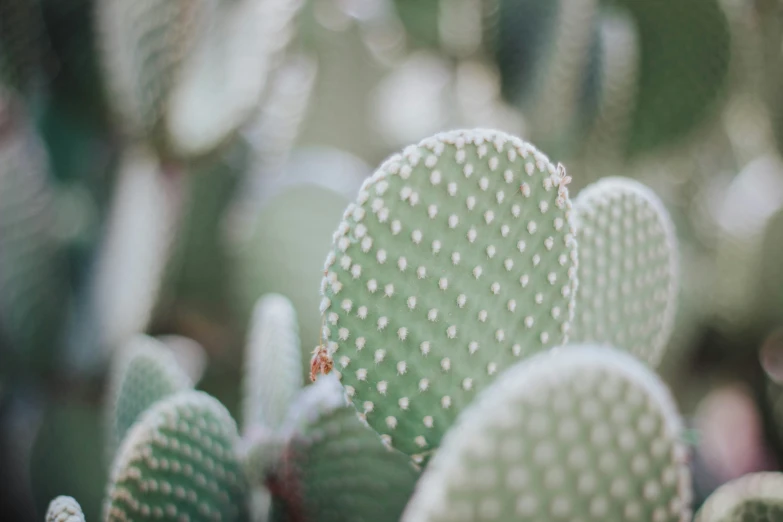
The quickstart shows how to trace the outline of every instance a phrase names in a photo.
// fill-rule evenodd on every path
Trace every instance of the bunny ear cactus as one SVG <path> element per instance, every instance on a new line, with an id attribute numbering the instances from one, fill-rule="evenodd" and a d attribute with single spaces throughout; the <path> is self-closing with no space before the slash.
<path id="1" fill-rule="evenodd" d="M 607 347 L 574 345 L 537 355 L 514 366 L 501 376 L 460 415 L 420 480 L 401 520 L 407 522 L 526 520 L 632 520 L 685 522 L 690 520 L 691 489 L 685 449 L 680 439 L 682 427 L 676 407 L 663 382 L 634 357 Z"/>
<path id="2" fill-rule="evenodd" d="M 628 178 L 603 178 L 580 192 L 574 203 L 579 244 L 579 289 L 576 306 L 578 311 L 574 321 L 573 340 L 588 342 L 606 342 L 630 352 L 654 367 L 659 364 L 673 328 L 678 296 L 679 262 L 675 230 L 667 211 L 656 195 L 644 185 Z"/>
<path id="3" fill-rule="evenodd" d="M 292 520 L 327 522 L 370 521 L 397 522 L 412 492 L 419 474 L 407 456 L 386 446 L 378 435 L 359 420 L 355 409 L 346 402 L 344 391 L 335 377 L 330 375 L 320 379 L 312 386 L 308 387 L 293 407 L 286 424 L 287 441 L 281 459 L 267 483 L 280 500 L 275 509 L 279 515 L 286 514 Z"/>
<path id="4" fill-rule="evenodd" d="M 261 297 L 254 310 L 249 337 L 246 347 L 244 386 L 243 423 L 245 429 L 257 424 L 276 429 L 280 427 L 294 398 L 303 386 L 301 350 L 300 346 L 296 313 L 290 301 L 282 295 L 272 294 Z"/>
<path id="5" fill-rule="evenodd" d="M 46 515 L 45 522 L 85 522 L 85 518 L 80 505 L 74 498 L 67 496 L 59 496 L 50 502 Z"/>
<path id="6" fill-rule="evenodd" d="M 722 485 L 708 498 L 696 515 L 695 522 L 773 522 L 783 519 L 783 474 L 776 472 L 758 472 L 749 474 Z"/>
<path id="7" fill-rule="evenodd" d="M 51 357 L 42 355 L 55 344 L 67 305 L 67 267 L 57 224 L 57 188 L 50 178 L 48 160 L 43 146 L 12 97 L 6 97 L 0 91 L 0 326 L 14 350 L 21 359 L 29 361 L 48 361 Z"/>
<path id="8" fill-rule="evenodd" d="M 140 416 L 156 402 L 180 391 L 192 388 L 193 383 L 178 364 L 174 356 L 167 347 L 158 341 L 147 336 L 139 335 L 128 342 L 117 359 L 111 379 L 107 415 L 107 455 L 112 458 L 127 432 Z"/>
<path id="9" fill-rule="evenodd" d="M 99 0 L 98 17 L 101 36 L 101 48 L 109 86 L 116 100 L 116 110 L 131 133 L 153 141 L 159 151 L 181 157 L 200 156 L 213 151 L 250 118 L 260 101 L 269 69 L 273 66 L 279 52 L 291 40 L 290 24 L 303 3 L 299 0 L 259 0 L 221 1 L 198 0 L 191 2 L 146 0 L 129 4 L 120 0 Z"/>
<path id="10" fill-rule="evenodd" d="M 246 486 L 236 451 L 238 436 L 236 425 L 226 409 L 215 399 L 204 393 L 190 390 L 178 393 L 154 404 L 130 430 L 119 450 L 113 466 L 105 508 L 105 520 L 110 521 L 141 521 L 155 518 L 201 520 L 212 519 L 237 522 L 244 519 Z"/>
<path id="11" fill-rule="evenodd" d="M 334 364 L 356 407 L 363 412 L 370 426 L 390 440 L 392 446 L 420 460 L 423 453 L 435 448 L 456 416 L 497 374 L 524 356 L 566 342 L 571 321 L 576 287 L 577 257 L 565 171 L 531 145 L 501 132 L 480 130 L 440 133 L 388 159 L 361 187 L 357 200 L 346 209 L 324 267 L 322 311 L 326 346 L 316 350 L 314 370 Z"/>

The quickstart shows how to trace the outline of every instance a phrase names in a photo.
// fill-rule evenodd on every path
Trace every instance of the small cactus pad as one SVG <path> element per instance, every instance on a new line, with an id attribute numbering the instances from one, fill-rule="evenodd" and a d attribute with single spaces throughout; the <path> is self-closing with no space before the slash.
<path id="1" fill-rule="evenodd" d="M 46 522 L 86 522 L 80 505 L 74 498 L 67 496 L 59 496 L 52 500 L 48 507 L 46 515 Z"/>
<path id="2" fill-rule="evenodd" d="M 656 195 L 644 185 L 630 179 L 612 177 L 601 180 L 585 188 L 574 201 L 579 244 L 579 288 L 572 340 L 576 342 L 606 342 L 630 352 L 654 367 L 659 364 L 672 331 L 677 303 L 679 262 L 676 238 L 673 225 L 665 208 Z"/>
<path id="3" fill-rule="evenodd" d="M 107 454 L 111 459 L 127 432 L 138 418 L 157 401 L 175 393 L 192 387 L 192 382 L 177 363 L 175 357 L 167 347 L 155 339 L 140 334 L 128 342 L 124 350 L 119 355 L 111 378 L 107 417 L 108 424 L 107 431 Z"/>
<path id="4" fill-rule="evenodd" d="M 401 520 L 405 522 L 538 520 L 625 521 L 690 521 L 691 484 L 685 447 L 681 441 L 681 420 L 668 390 L 659 378 L 635 357 L 612 348 L 574 345 L 536 355 L 508 370 L 459 417 L 425 471 Z"/>
<path id="5" fill-rule="evenodd" d="M 717 489 L 706 501 L 697 514 L 694 522 L 775 522 L 783 520 L 783 474 L 776 472 L 759 472 L 749 474 L 725 484 Z"/>
<path id="6" fill-rule="evenodd" d="M 119 451 L 113 467 L 105 512 L 107 521 L 137 521 L 153 519 L 173 520 L 211 520 L 234 521 L 242 520 L 246 502 L 244 477 L 235 451 L 238 438 L 236 425 L 226 409 L 215 399 L 205 393 L 190 390 L 181 392 L 155 404 L 130 430 Z"/>
<path id="7" fill-rule="evenodd" d="M 408 456 L 386 446 L 375 432 L 360 421 L 354 408 L 346 403 L 333 409 L 320 411 L 317 417 L 290 437 L 280 468 L 271 482 L 289 513 L 301 512 L 304 520 L 323 522 L 397 522 L 413 490 L 419 474 Z"/>
<path id="8" fill-rule="evenodd" d="M 261 298 L 254 309 L 246 349 L 243 415 L 244 429 L 256 424 L 263 424 L 273 428 L 279 427 L 283 421 L 291 403 L 303 384 L 301 350 L 298 334 L 297 317 L 293 305 L 286 297 L 276 294 L 270 294 Z"/>
<path id="9" fill-rule="evenodd" d="M 565 172 L 531 145 L 501 132 L 480 130 L 441 133 L 388 159 L 361 187 L 356 203 L 349 205 L 334 236 L 334 246 L 325 263 L 322 307 L 328 350 L 352 400 L 376 431 L 390 436 L 392 445 L 411 456 L 436 449 L 443 434 L 463 407 L 501 371 L 527 355 L 565 342 L 570 325 L 576 286 L 577 258 Z"/>

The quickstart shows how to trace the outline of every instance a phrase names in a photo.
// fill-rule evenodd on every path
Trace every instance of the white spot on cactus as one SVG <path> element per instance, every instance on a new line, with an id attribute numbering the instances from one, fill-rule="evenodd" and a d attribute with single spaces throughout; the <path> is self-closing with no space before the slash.
<path id="1" fill-rule="evenodd" d="M 357 315 L 360 319 L 365 320 L 368 314 L 368 310 L 366 306 L 360 306 L 357 310 Z"/>
<path id="2" fill-rule="evenodd" d="M 423 423 L 425 427 L 430 428 L 434 427 L 434 421 L 432 416 L 425 416 L 423 419 Z"/>
<path id="3" fill-rule="evenodd" d="M 370 279 L 367 283 L 367 288 L 370 293 L 374 293 L 377 291 L 378 287 L 377 281 L 374 279 Z"/>
<path id="4" fill-rule="evenodd" d="M 485 310 L 480 310 L 478 313 L 478 320 L 481 322 L 486 322 L 488 316 L 488 312 Z"/>
<path id="5" fill-rule="evenodd" d="M 512 183 L 514 178 L 513 172 L 509 169 L 504 170 L 504 180 L 508 183 Z"/>
<path id="6" fill-rule="evenodd" d="M 385 297 L 389 297 L 393 296 L 394 292 L 394 285 L 392 284 L 386 284 L 384 288 L 384 293 Z"/>
<path id="7" fill-rule="evenodd" d="M 459 223 L 459 217 L 455 214 L 453 214 L 449 216 L 448 221 L 449 228 L 453 229 L 457 227 Z"/>
<path id="8" fill-rule="evenodd" d="M 545 248 L 549 251 L 551 251 L 554 245 L 554 239 L 550 236 L 549 238 L 548 236 L 544 242 Z"/>
<path id="9" fill-rule="evenodd" d="M 481 177 L 479 181 L 479 186 L 482 191 L 486 191 L 488 189 L 489 185 L 489 181 L 487 177 Z"/>
<path id="10" fill-rule="evenodd" d="M 383 349 L 379 349 L 375 351 L 374 356 L 374 362 L 377 364 L 381 363 L 384 359 L 387 352 Z"/>
<path id="11" fill-rule="evenodd" d="M 438 159 L 439 158 L 435 155 L 431 155 L 426 158 L 425 162 L 425 166 L 430 169 L 434 168 L 437 163 Z"/>
<path id="12" fill-rule="evenodd" d="M 434 240 L 432 244 L 432 250 L 434 254 L 436 254 L 440 252 L 442 246 L 440 241 L 438 240 Z"/>
<path id="13" fill-rule="evenodd" d="M 456 183 L 454 182 L 450 182 L 447 186 L 447 190 L 449 195 L 452 196 L 456 196 L 458 187 Z"/>
<path id="14" fill-rule="evenodd" d="M 344 299 L 342 303 L 341 302 L 341 307 L 344 311 L 349 312 L 351 311 L 353 305 L 351 300 L 349 299 Z"/>
<path id="15" fill-rule="evenodd" d="M 401 229 L 401 224 L 399 220 L 393 220 L 391 224 L 391 231 L 393 235 L 397 235 L 400 233 Z"/>
<path id="16" fill-rule="evenodd" d="M 421 447 L 425 447 L 427 444 L 426 439 L 422 436 L 420 435 L 416 437 L 415 438 L 414 440 L 417 445 Z"/>
<path id="17" fill-rule="evenodd" d="M 423 356 L 427 356 L 430 352 L 431 346 L 429 341 L 425 341 L 420 344 L 420 352 L 421 352 Z"/>
<path id="18" fill-rule="evenodd" d="M 350 362 L 350 358 L 347 356 L 341 356 L 339 360 L 339 364 L 340 364 L 342 368 L 346 368 L 349 364 Z"/>
<path id="19" fill-rule="evenodd" d="M 363 407 L 364 413 L 370 413 L 375 410 L 374 409 L 374 403 L 371 401 L 366 401 L 363 403 Z"/>
<path id="20" fill-rule="evenodd" d="M 417 298 L 414 296 L 410 296 L 407 300 L 407 305 L 409 309 L 410 310 L 411 310 L 415 309 L 417 302 Z"/>
<path id="21" fill-rule="evenodd" d="M 479 343 L 475 341 L 471 341 L 468 346 L 468 350 L 471 355 L 473 355 L 479 348 Z"/>
<path id="22" fill-rule="evenodd" d="M 444 277 L 443 277 L 439 279 L 438 285 L 441 290 L 446 290 L 448 287 L 448 279 Z"/>
<path id="23" fill-rule="evenodd" d="M 427 316 L 428 320 L 432 322 L 436 321 L 438 317 L 438 310 L 433 308 L 428 311 Z"/>
<path id="24" fill-rule="evenodd" d="M 398 400 L 398 404 L 401 409 L 403 410 L 407 410 L 409 406 L 409 400 L 407 397 L 403 397 Z"/>
<path id="25" fill-rule="evenodd" d="M 430 219 L 434 219 L 437 215 L 438 213 L 438 209 L 437 205 L 433 204 L 432 204 L 428 206 L 428 215 Z"/>
<path id="26" fill-rule="evenodd" d="M 463 172 L 466 178 L 468 178 L 473 174 L 474 170 L 474 168 L 472 164 L 466 164 L 464 168 L 463 167 Z"/>
<path id="27" fill-rule="evenodd" d="M 525 252 L 526 248 L 526 242 L 523 240 L 519 240 L 517 243 L 517 248 L 521 254 L 522 253 Z"/>
<path id="28" fill-rule="evenodd" d="M 457 329 L 456 325 L 451 325 L 447 328 L 446 332 L 448 339 L 452 339 L 456 338 L 457 333 Z"/>
<path id="29" fill-rule="evenodd" d="M 397 425 L 397 419 L 393 416 L 387 416 L 385 420 L 386 426 L 390 429 L 395 429 Z"/>
<path id="30" fill-rule="evenodd" d="M 360 337 L 356 339 L 355 344 L 356 347 L 358 351 L 360 351 L 365 347 L 366 343 L 366 339 L 364 337 Z"/>
<path id="31" fill-rule="evenodd" d="M 512 299 L 507 302 L 507 308 L 510 312 L 514 312 L 516 308 L 516 301 L 513 299 Z"/>
<path id="32" fill-rule="evenodd" d="M 542 344 L 547 344 L 549 340 L 549 335 L 547 332 L 543 332 L 540 337 Z"/>
<path id="33" fill-rule="evenodd" d="M 407 337 L 408 331 L 406 327 L 402 327 L 400 328 L 399 328 L 397 333 L 398 337 L 401 341 L 404 341 Z"/>
<path id="34" fill-rule="evenodd" d="M 477 232 L 475 228 L 471 228 L 467 233 L 467 237 L 470 243 L 472 243 L 476 240 L 477 236 Z"/>
<path id="35" fill-rule="evenodd" d="M 514 263 L 512 259 L 511 258 L 507 258 L 504 262 L 504 266 L 507 271 L 511 271 L 514 265 Z"/>
<path id="36" fill-rule="evenodd" d="M 496 295 L 499 294 L 500 290 L 500 285 L 498 282 L 494 282 L 490 287 L 492 293 Z"/>
<path id="37" fill-rule="evenodd" d="M 459 308 L 463 308 L 465 306 L 466 302 L 467 299 L 465 294 L 459 294 L 457 298 L 457 303 L 459 307 Z"/>
<path id="38" fill-rule="evenodd" d="M 417 277 L 420 279 L 422 279 L 426 277 L 426 267 L 422 266 L 419 266 L 417 269 Z"/>
<path id="39" fill-rule="evenodd" d="M 377 327 L 379 331 L 381 331 L 385 329 L 385 328 L 388 324 L 388 318 L 384 316 L 383 316 L 378 319 L 377 323 Z"/>
<path id="40" fill-rule="evenodd" d="M 536 293 L 534 298 L 536 303 L 538 304 L 542 304 L 543 302 L 543 294 L 541 293 Z"/>
<path id="41" fill-rule="evenodd" d="M 349 335 L 349 331 L 347 328 L 343 327 L 338 330 L 338 338 L 342 341 L 344 341 L 348 339 Z"/>
<path id="42" fill-rule="evenodd" d="M 331 300 L 325 297 L 321 300 L 320 304 L 319 309 L 322 314 L 331 306 Z"/>
<path id="43" fill-rule="evenodd" d="M 418 386 L 419 390 L 423 392 L 424 391 L 426 391 L 429 387 L 429 380 L 425 378 L 424 378 L 419 381 Z"/>
<path id="44" fill-rule="evenodd" d="M 508 236 L 510 232 L 510 228 L 509 226 L 504 224 L 504 225 L 501 226 L 501 233 L 502 237 L 506 237 Z"/>
<path id="45" fill-rule="evenodd" d="M 490 362 L 487 367 L 487 372 L 489 376 L 494 375 L 497 371 L 497 364 L 493 362 Z"/>
<path id="46" fill-rule="evenodd" d="M 417 229 L 412 232 L 411 237 L 412 241 L 417 245 L 421 243 L 422 239 L 423 236 L 421 231 Z"/>
<path id="47" fill-rule="evenodd" d="M 361 248 L 364 253 L 368 253 L 372 246 L 373 242 L 372 238 L 370 237 L 366 237 L 362 239 L 361 244 Z"/>
<path id="48" fill-rule="evenodd" d="M 555 283 L 557 279 L 557 275 L 553 272 L 550 272 L 547 277 L 547 279 L 550 284 L 554 284 Z"/>
<path id="49" fill-rule="evenodd" d="M 531 163 L 526 163 L 525 166 L 525 170 L 528 175 L 528 176 L 532 176 L 535 170 L 535 166 Z"/>
<path id="50" fill-rule="evenodd" d="M 468 209 L 468 210 L 472 210 L 475 208 L 476 200 L 474 196 L 469 196 L 466 200 L 466 205 Z"/>
<path id="51" fill-rule="evenodd" d="M 451 405 L 452 401 L 450 396 L 443 396 L 441 399 L 441 407 L 444 409 L 448 409 Z"/>
<path id="52" fill-rule="evenodd" d="M 357 380 L 362 381 L 366 381 L 367 375 L 367 369 L 363 368 L 361 368 L 356 371 L 356 376 Z"/>
<path id="53" fill-rule="evenodd" d="M 515 204 L 512 206 L 511 212 L 512 210 L 512 215 L 516 218 L 518 218 L 520 216 L 521 212 L 521 208 L 519 205 Z"/>
<path id="54" fill-rule="evenodd" d="M 382 395 L 385 395 L 387 391 L 388 386 L 388 382 L 386 381 L 379 381 L 376 387 L 377 391 Z"/>
<path id="55" fill-rule="evenodd" d="M 404 361 L 399 361 L 397 364 L 397 374 L 400 375 L 404 375 L 407 371 L 407 363 Z"/>
<path id="56" fill-rule="evenodd" d="M 454 252 L 451 257 L 453 265 L 458 265 L 461 259 L 459 252 Z"/>
<path id="57" fill-rule="evenodd" d="M 494 245 L 489 245 L 486 249 L 486 253 L 488 257 L 490 259 L 494 257 L 496 252 L 496 247 L 495 249 Z"/>
<path id="58" fill-rule="evenodd" d="M 479 279 L 479 278 L 482 274 L 483 271 L 481 266 L 475 266 L 472 272 L 475 279 Z"/>
<path id="59" fill-rule="evenodd" d="M 442 179 L 441 172 L 438 170 L 433 170 L 430 174 L 430 181 L 432 185 L 436 185 L 440 184 Z"/>
<path id="60" fill-rule="evenodd" d="M 534 323 L 534 318 L 531 316 L 526 316 L 525 320 L 524 321 L 525 326 L 529 329 L 533 327 Z"/>
<path id="61" fill-rule="evenodd" d="M 504 330 L 500 329 L 498 329 L 495 333 L 495 337 L 498 342 L 503 342 L 505 339 L 505 334 Z"/>
<path id="62" fill-rule="evenodd" d="M 445 358 L 444 358 L 440 361 L 440 365 L 443 371 L 449 371 L 451 368 L 451 363 L 450 359 L 447 357 Z"/>
<path id="63" fill-rule="evenodd" d="M 537 230 L 537 226 L 535 222 L 531 220 L 527 225 L 527 229 L 530 234 L 534 234 L 536 231 Z"/>

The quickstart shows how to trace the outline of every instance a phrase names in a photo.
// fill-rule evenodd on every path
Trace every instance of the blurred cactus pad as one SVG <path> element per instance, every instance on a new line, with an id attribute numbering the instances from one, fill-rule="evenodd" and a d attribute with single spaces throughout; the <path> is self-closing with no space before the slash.
<path id="1" fill-rule="evenodd" d="M 783 449 L 783 3 L 775 0 L 0 0 L 0 512 L 4 521 L 414 522 L 515 520 L 524 521 L 752 522 L 779 519 Z"/>

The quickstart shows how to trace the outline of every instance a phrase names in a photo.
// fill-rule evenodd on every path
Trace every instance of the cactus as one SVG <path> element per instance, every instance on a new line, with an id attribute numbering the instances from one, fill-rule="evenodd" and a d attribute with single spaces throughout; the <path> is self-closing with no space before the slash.
<path id="1" fill-rule="evenodd" d="M 74 498 L 67 496 L 59 496 L 50 502 L 46 515 L 46 522 L 86 522 L 80 505 Z"/>
<path id="2" fill-rule="evenodd" d="M 244 387 L 243 423 L 245 429 L 257 423 L 272 428 L 278 428 L 282 423 L 291 403 L 303 384 L 302 373 L 302 362 L 296 313 L 290 301 L 285 296 L 272 294 L 261 297 L 255 308 L 249 337 L 246 348 Z"/>
<path id="3" fill-rule="evenodd" d="M 729 482 L 720 487 L 710 496 L 697 513 L 694 522 L 771 522 L 783 519 L 783 474 L 776 472 L 755 472 Z"/>
<path id="4" fill-rule="evenodd" d="M 110 383 L 109 398 L 107 402 L 107 455 L 112 458 L 127 432 L 140 416 L 156 402 L 180 391 L 192 388 L 193 382 L 184 372 L 169 349 L 159 341 L 140 335 L 127 342 L 116 361 Z"/>
<path id="5" fill-rule="evenodd" d="M 323 292 L 324 335 L 329 347 L 318 349 L 314 363 L 330 358 L 337 364 L 349 394 L 375 430 L 390 437 L 392 446 L 413 456 L 434 449 L 458 412 L 501 371 L 524 356 L 566 341 L 572 315 L 576 281 L 576 253 L 565 172 L 532 146 L 501 132 L 476 130 L 442 133 L 405 149 L 403 154 L 393 156 L 362 186 L 356 203 L 347 208 L 324 267 Z"/>
<path id="6" fill-rule="evenodd" d="M 293 437 L 286 448 L 279 479 L 284 485 L 283 490 L 292 495 L 289 512 L 301 511 L 306 520 L 333 521 L 380 521 L 397 522 L 413 490 L 419 474 L 406 455 L 386 447 L 376 433 L 359 421 L 353 406 L 342 406 L 321 416 L 305 430 Z"/>
<path id="7" fill-rule="evenodd" d="M 573 332 L 574 341 L 606 342 L 630 352 L 654 367 L 659 364 L 673 327 L 678 297 L 679 263 L 675 230 L 667 211 L 656 195 L 644 185 L 626 178 L 604 178 L 580 192 L 574 203 L 580 259 L 578 274 L 579 286 Z"/>
<path id="8" fill-rule="evenodd" d="M 184 391 L 155 403 L 131 429 L 119 450 L 113 466 L 105 508 L 105 518 L 109 521 L 145 520 L 152 517 L 175 519 L 188 516 L 190 520 L 215 518 L 227 521 L 240 521 L 243 517 L 246 486 L 236 452 L 238 437 L 236 425 L 225 408 L 215 399 L 203 392 Z"/>
<path id="9" fill-rule="evenodd" d="M 4 96 L 0 92 L 0 327 L 21 361 L 51 364 L 56 364 L 49 355 L 56 341 L 67 306 L 67 265 L 58 231 L 57 201 L 58 189 L 50 177 L 47 155 L 25 114 L 19 111 L 14 98 Z"/>
<path id="10" fill-rule="evenodd" d="M 465 519 L 474 521 L 571 519 L 577 516 L 584 520 L 627 520 L 690 521 L 690 477 L 681 436 L 682 424 L 672 398 L 661 380 L 634 357 L 610 348 L 587 345 L 573 345 L 537 355 L 512 367 L 480 395 L 459 417 L 421 479 L 401 521 L 410 522 Z"/>

